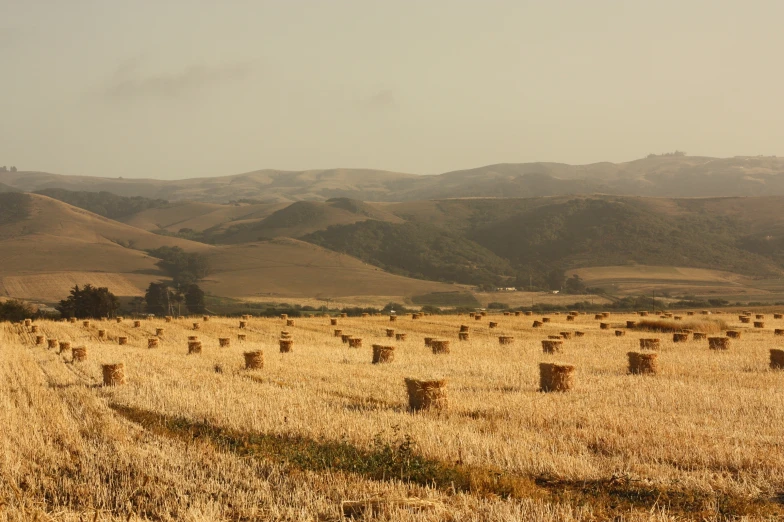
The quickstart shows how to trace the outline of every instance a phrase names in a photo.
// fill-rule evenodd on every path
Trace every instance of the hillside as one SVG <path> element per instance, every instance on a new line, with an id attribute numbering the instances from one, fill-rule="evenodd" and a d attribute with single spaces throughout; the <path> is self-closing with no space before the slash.
<path id="1" fill-rule="evenodd" d="M 434 175 L 416 175 L 365 169 L 335 169 L 299 171 L 262 170 L 230 176 L 169 180 L 102 178 L 33 172 L 0 172 L 0 183 L 25 191 L 59 188 L 75 191 L 106 191 L 123 196 L 136 196 L 173 201 L 187 200 L 220 203 L 252 198 L 267 203 L 307 200 L 323 201 L 338 197 L 358 200 L 395 202 L 445 198 L 488 197 L 520 198 L 597 193 L 653 197 L 679 197 L 760 196 L 784 195 L 784 158 L 755 156 L 748 157 L 718 158 L 662 155 L 621 163 L 604 162 L 586 165 L 571 165 L 545 162 L 492 165 Z"/>
<path id="2" fill-rule="evenodd" d="M 128 197 L 118 196 L 112 193 L 104 191 L 99 192 L 77 191 L 50 188 L 36 191 L 36 194 L 44 195 L 108 218 L 115 220 L 126 216 L 135 214 L 151 208 L 159 208 L 169 205 L 167 201 L 159 199 L 151 199 L 138 196 Z"/>

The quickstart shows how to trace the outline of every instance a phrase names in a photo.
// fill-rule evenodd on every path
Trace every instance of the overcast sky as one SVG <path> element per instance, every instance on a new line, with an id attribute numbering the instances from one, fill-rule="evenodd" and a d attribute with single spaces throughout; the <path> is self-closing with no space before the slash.
<path id="1" fill-rule="evenodd" d="M 664 0 L 547 0 L 269 0 L 227 1 L 169 0 L 0 0 L 0 165 L 68 174 L 173 178 L 232 174 L 265 168 L 292 169 L 359 167 L 418 173 L 435 173 L 502 162 L 553 161 L 573 163 L 632 160 L 649 154 L 680 149 L 694 155 L 728 156 L 784 153 L 784 105 L 782 64 L 784 1 Z"/>

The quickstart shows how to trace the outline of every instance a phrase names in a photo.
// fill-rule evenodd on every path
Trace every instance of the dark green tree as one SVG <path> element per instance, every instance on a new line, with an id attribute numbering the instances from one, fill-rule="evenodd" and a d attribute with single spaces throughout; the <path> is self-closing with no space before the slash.
<path id="1" fill-rule="evenodd" d="M 151 282 L 145 294 L 146 309 L 148 313 L 157 315 L 158 316 L 164 316 L 168 314 L 170 310 L 171 294 L 167 284 L 162 282 Z"/>
<path id="2" fill-rule="evenodd" d="M 185 300 L 189 313 L 194 314 L 201 314 L 205 312 L 205 294 L 199 286 L 195 284 L 192 284 L 187 287 L 185 294 Z"/>
<path id="3" fill-rule="evenodd" d="M 188 253 L 178 247 L 162 247 L 149 251 L 149 254 L 161 260 L 156 264 L 172 279 L 176 286 L 177 284 L 185 286 L 196 283 L 209 275 L 210 271 L 210 267 L 206 257 L 198 253 Z"/>
<path id="4" fill-rule="evenodd" d="M 35 313 L 29 305 L 21 301 L 15 300 L 12 300 L 0 303 L 0 321 L 7 321 L 16 322 L 24 320 L 24 319 L 33 317 Z"/>
<path id="5" fill-rule="evenodd" d="M 570 294 L 582 294 L 586 293 L 586 286 L 583 280 L 576 273 L 570 278 L 566 279 L 563 288 L 564 292 Z"/>
<path id="6" fill-rule="evenodd" d="M 89 318 L 93 318 L 108 317 L 113 315 L 119 307 L 119 301 L 116 296 L 109 291 L 107 287 L 101 287 L 97 288 L 87 283 L 81 290 L 76 284 L 67 299 L 61 300 L 56 308 L 62 316 L 67 318 L 74 317 L 82 319 Z"/>

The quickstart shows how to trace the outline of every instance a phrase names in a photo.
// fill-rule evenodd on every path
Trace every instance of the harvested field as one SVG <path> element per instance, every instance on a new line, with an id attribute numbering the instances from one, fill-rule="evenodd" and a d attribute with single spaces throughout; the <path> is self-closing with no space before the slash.
<path id="1" fill-rule="evenodd" d="M 345 506 L 384 505 L 382 511 L 364 511 L 365 520 L 567 521 L 612 520 L 772 520 L 784 517 L 784 442 L 784 372 L 770 369 L 770 349 L 783 346 L 772 333 L 784 320 L 767 320 L 769 330 L 747 329 L 728 351 L 709 350 L 707 340 L 676 343 L 661 335 L 657 375 L 640 376 L 628 373 L 628 355 L 649 332 L 632 330 L 620 338 L 587 315 L 569 322 L 561 315 L 533 330 L 529 317 L 504 316 L 498 329 L 472 320 L 470 341 L 456 342 L 464 317 L 399 317 L 394 329 L 408 333 L 404 342 L 387 338 L 388 317 L 340 318 L 340 329 L 364 341 L 360 349 L 344 345 L 327 318 L 299 318 L 288 328 L 282 319 L 248 319 L 245 341 L 221 348 L 219 338 L 234 338 L 240 332 L 236 318 L 212 317 L 197 333 L 203 352 L 188 357 L 186 348 L 195 318 L 144 321 L 135 329 L 132 321 L 102 323 L 107 339 L 99 340 L 96 327 L 38 320 L 39 334 L 17 325 L 0 324 L 0 425 L 11 428 L 0 431 L 0 520 L 341 520 Z M 410 412 L 406 380 L 448 380 L 448 407 Z M 574 380 L 569 391 L 540 393 L 539 363 L 574 365 Z M 37 334 L 87 347 L 89 357 L 81 363 L 34 343 Z M 559 354 L 542 354 L 541 339 L 577 329 L 585 336 L 565 341 Z M 124 363 L 124 383 L 103 387 L 102 365 Z M 393 362 L 372 364 L 372 345 L 395 345 Z M 450 353 L 434 355 L 423 338 L 450 340 Z M 279 353 L 279 334 L 284 327 L 296 345 L 291 353 Z M 263 367 L 246 370 L 245 353 L 263 351 Z M 163 326 L 167 332 L 156 350 L 147 350 L 147 341 Z M 636 316 L 613 314 L 609 320 L 623 324 Z M 498 335 L 514 336 L 513 345 L 499 345 Z M 741 329 L 734 315 L 726 327 Z M 128 345 L 118 346 L 118 337 L 128 337 Z"/>

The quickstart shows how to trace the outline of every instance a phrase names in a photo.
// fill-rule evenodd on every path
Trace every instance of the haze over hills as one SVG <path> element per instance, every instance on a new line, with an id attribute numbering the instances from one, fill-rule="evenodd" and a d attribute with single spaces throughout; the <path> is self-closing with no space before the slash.
<path id="1" fill-rule="evenodd" d="M 185 200 L 222 203 L 250 199 L 268 203 L 305 200 L 325 201 L 332 198 L 342 197 L 365 201 L 396 201 L 472 197 L 529 197 L 593 193 L 664 197 L 703 197 L 784 195 L 784 158 L 762 157 L 709 158 L 678 155 L 660 155 L 623 163 L 606 162 L 577 166 L 555 163 L 500 164 L 436 175 L 416 175 L 365 169 L 308 170 L 300 172 L 265 170 L 230 176 L 171 180 L 100 178 L 32 172 L 0 172 L 0 183 L 25 191 L 60 188 L 76 191 L 105 191 L 124 196 L 140 196 L 174 201 Z"/>

